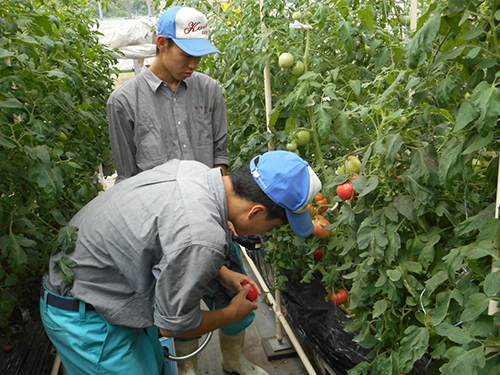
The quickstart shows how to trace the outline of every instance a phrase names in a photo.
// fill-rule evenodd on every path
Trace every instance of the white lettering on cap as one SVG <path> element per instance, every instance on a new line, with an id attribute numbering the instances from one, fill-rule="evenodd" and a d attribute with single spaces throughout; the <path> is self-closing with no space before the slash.
<path id="1" fill-rule="evenodd" d="M 181 39 L 208 39 L 209 33 L 209 28 L 208 21 L 204 15 L 200 12 L 192 8 L 187 7 L 183 7 L 177 12 L 176 17 L 176 38 Z"/>

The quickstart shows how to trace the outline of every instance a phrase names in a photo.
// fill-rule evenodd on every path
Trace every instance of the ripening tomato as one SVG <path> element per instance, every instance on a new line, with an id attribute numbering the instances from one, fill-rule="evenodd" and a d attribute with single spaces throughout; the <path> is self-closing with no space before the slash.
<path id="1" fill-rule="evenodd" d="M 320 207 L 318 209 L 318 213 L 321 214 L 325 212 L 328 208 L 329 202 L 327 198 L 328 197 L 323 197 L 323 198 L 317 201 L 317 203 Z"/>
<path id="2" fill-rule="evenodd" d="M 314 255 L 314 259 L 315 261 L 319 261 L 323 256 L 323 251 L 321 249 L 317 248 L 315 251 Z"/>
<path id="3" fill-rule="evenodd" d="M 332 292 L 330 297 L 332 302 L 333 302 L 338 305 L 342 305 L 346 303 L 348 300 L 348 292 L 344 289 L 338 289 L 340 290 L 336 293 Z"/>
<path id="4" fill-rule="evenodd" d="M 318 192 L 314 199 L 316 202 L 322 199 L 323 198 L 323 194 L 320 192 Z"/>
<path id="5" fill-rule="evenodd" d="M 350 155 L 347 159 L 345 163 L 345 169 L 347 172 L 354 173 L 359 173 L 361 169 L 361 162 L 357 156 Z"/>
<path id="6" fill-rule="evenodd" d="M 241 286 L 245 287 L 246 285 L 250 285 L 250 290 L 247 295 L 246 297 L 247 299 L 248 300 L 252 302 L 256 301 L 258 297 L 257 289 L 253 286 L 247 283 L 246 283 Z"/>
<path id="7" fill-rule="evenodd" d="M 319 219 L 314 222 L 314 227 L 313 234 L 317 237 L 321 239 L 325 239 L 326 238 L 331 234 L 331 230 L 327 230 L 322 226 L 326 226 L 331 225 L 329 221 L 325 219 Z"/>

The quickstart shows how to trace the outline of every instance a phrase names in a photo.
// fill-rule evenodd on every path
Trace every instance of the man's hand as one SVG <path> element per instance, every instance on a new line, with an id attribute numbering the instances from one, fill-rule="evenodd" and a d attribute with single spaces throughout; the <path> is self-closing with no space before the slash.
<path id="1" fill-rule="evenodd" d="M 233 290 L 234 292 L 239 293 L 244 289 L 243 285 L 248 283 L 256 289 L 259 296 L 262 294 L 258 285 L 256 282 L 246 275 L 233 271 L 229 269 L 224 265 L 220 270 L 218 278 L 222 285 L 229 289 Z M 247 287 L 247 294 L 249 290 Z"/>

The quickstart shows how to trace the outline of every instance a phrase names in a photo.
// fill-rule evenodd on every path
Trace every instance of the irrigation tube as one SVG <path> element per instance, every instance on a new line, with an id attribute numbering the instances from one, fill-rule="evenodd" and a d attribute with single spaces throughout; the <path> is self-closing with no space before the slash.
<path id="1" fill-rule="evenodd" d="M 304 365 L 309 375 L 317 375 L 312 365 L 297 339 L 292 329 L 288 323 L 285 317 L 281 311 L 281 299 L 279 291 L 277 293 L 277 300 L 279 301 L 279 305 L 272 295 L 255 264 L 251 258 L 247 255 L 246 249 L 240 246 L 241 250 L 252 269 L 260 285 L 262 290 L 266 293 L 266 296 L 272 304 L 277 318 L 281 324 L 277 324 L 278 329 L 284 327 L 287 334 Z"/>

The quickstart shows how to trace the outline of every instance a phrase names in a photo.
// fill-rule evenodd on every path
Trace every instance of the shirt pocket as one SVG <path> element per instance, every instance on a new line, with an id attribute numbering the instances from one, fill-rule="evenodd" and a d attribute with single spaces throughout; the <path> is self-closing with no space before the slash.
<path id="1" fill-rule="evenodd" d="M 193 117 L 194 121 L 194 125 L 191 129 L 190 137 L 192 141 L 194 147 L 204 148 L 208 148 L 212 149 L 214 141 L 213 139 L 212 114 L 208 113 L 209 114 L 195 114 Z"/>
<path id="2" fill-rule="evenodd" d="M 134 135 L 134 143 L 136 147 L 136 160 L 137 164 L 141 170 L 147 170 L 163 163 L 167 160 L 167 154 L 161 130 L 156 123 L 151 118 L 147 117 L 140 121 L 136 128 Z"/>

